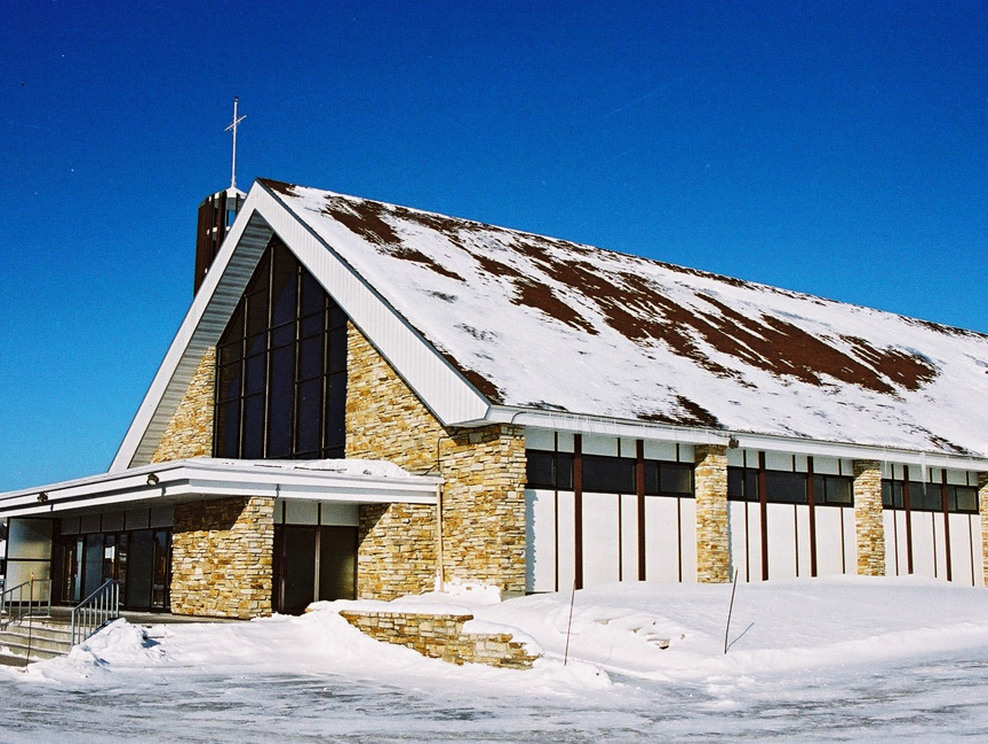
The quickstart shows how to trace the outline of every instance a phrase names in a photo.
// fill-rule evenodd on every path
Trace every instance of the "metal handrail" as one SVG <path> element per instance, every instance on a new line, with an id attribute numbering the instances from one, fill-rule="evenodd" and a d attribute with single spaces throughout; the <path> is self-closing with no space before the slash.
<path id="1" fill-rule="evenodd" d="M 37 579 L 32 577 L 27 581 L 3 591 L 0 595 L 0 626 L 5 627 L 13 623 L 18 623 L 26 617 L 33 616 L 51 616 L 51 579 Z M 48 591 L 44 593 L 41 589 L 35 590 L 36 584 L 48 584 Z"/>
<path id="2" fill-rule="evenodd" d="M 111 579 L 107 581 L 74 608 L 71 612 L 70 621 L 71 641 L 73 646 L 87 639 L 105 625 L 119 618 L 119 582 Z"/>

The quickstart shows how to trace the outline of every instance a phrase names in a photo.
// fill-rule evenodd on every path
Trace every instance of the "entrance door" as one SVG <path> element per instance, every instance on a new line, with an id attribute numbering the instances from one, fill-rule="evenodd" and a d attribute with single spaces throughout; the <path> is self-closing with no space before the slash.
<path id="1" fill-rule="evenodd" d="M 357 527 L 325 526 L 275 525 L 273 607 L 278 613 L 301 614 L 311 602 L 319 600 L 352 599 L 355 595 L 357 538 Z"/>

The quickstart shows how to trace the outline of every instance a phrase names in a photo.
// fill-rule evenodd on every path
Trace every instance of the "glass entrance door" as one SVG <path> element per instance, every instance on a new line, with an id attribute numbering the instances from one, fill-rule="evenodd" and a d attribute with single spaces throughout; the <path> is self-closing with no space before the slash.
<path id="1" fill-rule="evenodd" d="M 357 527 L 327 526 L 275 525 L 273 590 L 272 605 L 275 612 L 300 615 L 313 600 L 351 599 L 355 597 L 356 577 Z"/>

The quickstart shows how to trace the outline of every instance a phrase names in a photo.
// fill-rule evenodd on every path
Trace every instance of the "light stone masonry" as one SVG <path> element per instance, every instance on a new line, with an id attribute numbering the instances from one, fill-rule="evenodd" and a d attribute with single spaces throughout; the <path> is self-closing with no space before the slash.
<path id="1" fill-rule="evenodd" d="M 442 533 L 443 579 L 460 579 L 496 585 L 509 594 L 525 591 L 525 456 L 523 431 L 518 427 L 502 426 L 446 431 L 394 370 L 351 323 L 348 334 L 347 457 L 389 460 L 414 473 L 440 474 L 443 479 Z M 428 520 L 421 511 L 395 505 L 385 508 L 361 507 L 361 537 L 358 558 L 358 596 L 395 596 L 417 586 L 419 591 L 430 589 L 440 567 L 435 516 L 431 536 L 425 526 Z M 426 583 L 424 565 L 431 558 L 434 562 L 430 581 Z M 414 521 L 414 530 L 404 529 Z"/>
<path id="2" fill-rule="evenodd" d="M 202 456 L 212 456 L 215 373 L 215 347 L 210 347 L 205 352 L 182 399 L 167 426 L 161 440 L 152 456 L 151 462 L 155 463 Z"/>
<path id="3" fill-rule="evenodd" d="M 858 575 L 881 576 L 885 575 L 885 539 L 883 513 L 881 465 L 880 461 L 862 460 L 854 460 L 853 465 L 853 491 L 855 518 L 857 569 Z"/>
<path id="4" fill-rule="evenodd" d="M 729 535 L 729 520 L 727 494 L 727 464 L 726 447 L 722 445 L 698 445 L 695 449 L 696 543 L 697 557 L 697 582 L 702 583 L 722 583 L 731 581 L 731 569 Z"/>
<path id="5" fill-rule="evenodd" d="M 172 547 L 171 609 L 174 614 L 248 619 L 271 614 L 274 519 L 274 499 L 269 497 L 237 498 L 177 504 L 175 508 Z"/>
<path id="6" fill-rule="evenodd" d="M 339 614 L 352 625 L 376 640 L 409 647 L 424 655 L 459 665 L 466 663 L 478 663 L 502 668 L 529 669 L 539 656 L 529 652 L 523 643 L 514 640 L 511 633 L 465 633 L 463 625 L 474 617 L 468 615 L 344 611 Z"/>

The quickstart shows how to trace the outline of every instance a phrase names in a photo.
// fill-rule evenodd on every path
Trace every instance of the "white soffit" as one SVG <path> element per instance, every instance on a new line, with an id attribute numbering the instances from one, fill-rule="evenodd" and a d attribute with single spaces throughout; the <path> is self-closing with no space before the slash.
<path id="1" fill-rule="evenodd" d="M 156 447 L 181 400 L 206 349 L 217 342 L 271 237 L 276 234 L 304 265 L 311 272 L 366 337 L 445 425 L 483 420 L 489 408 L 486 400 L 399 315 L 385 300 L 269 190 L 257 182 L 251 188 L 239 214 L 169 348 L 108 471 L 115 472 L 149 463 Z M 340 239 L 350 239 L 341 229 Z"/>

